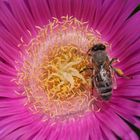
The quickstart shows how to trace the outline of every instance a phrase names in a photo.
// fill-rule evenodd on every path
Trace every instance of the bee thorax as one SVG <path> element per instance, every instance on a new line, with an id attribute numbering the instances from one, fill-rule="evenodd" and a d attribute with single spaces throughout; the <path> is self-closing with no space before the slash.
<path id="1" fill-rule="evenodd" d="M 99 64 L 100 65 L 104 63 L 106 59 L 107 55 L 106 52 L 102 51 L 99 51 L 95 53 L 94 52 L 93 56 L 95 63 Z"/>

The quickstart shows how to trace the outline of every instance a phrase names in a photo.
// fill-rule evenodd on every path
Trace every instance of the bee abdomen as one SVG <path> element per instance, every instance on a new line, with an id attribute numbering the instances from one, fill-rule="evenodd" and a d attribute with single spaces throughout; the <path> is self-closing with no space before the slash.
<path id="1" fill-rule="evenodd" d="M 112 95 L 112 92 L 108 92 L 108 93 L 101 94 L 101 97 L 105 100 L 109 100 Z"/>
<path id="2" fill-rule="evenodd" d="M 111 87 L 107 88 L 106 89 L 105 87 L 101 89 L 101 97 L 105 100 L 109 100 L 112 95 L 112 88 Z"/>
<path id="3" fill-rule="evenodd" d="M 112 88 L 101 88 L 101 93 L 107 93 L 112 91 Z"/>

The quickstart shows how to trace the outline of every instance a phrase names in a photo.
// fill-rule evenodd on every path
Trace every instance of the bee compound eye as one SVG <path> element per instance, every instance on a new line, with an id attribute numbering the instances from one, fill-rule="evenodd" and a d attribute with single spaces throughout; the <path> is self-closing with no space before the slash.
<path id="1" fill-rule="evenodd" d="M 103 44 L 96 44 L 91 48 L 91 52 L 92 51 L 105 50 L 106 48 L 107 47 Z"/>
<path id="2" fill-rule="evenodd" d="M 92 47 L 92 51 L 95 51 L 99 50 L 99 46 L 97 45 L 95 45 Z"/>
<path id="3" fill-rule="evenodd" d="M 101 47 L 101 50 L 105 50 L 106 48 L 103 44 Z"/>

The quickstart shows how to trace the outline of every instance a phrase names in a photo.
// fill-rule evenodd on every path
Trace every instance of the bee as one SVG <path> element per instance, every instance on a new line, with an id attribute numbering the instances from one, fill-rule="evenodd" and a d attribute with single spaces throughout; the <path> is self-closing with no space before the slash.
<path id="1" fill-rule="evenodd" d="M 92 70 L 92 88 L 96 87 L 95 88 L 97 92 L 98 92 L 102 99 L 107 101 L 111 98 L 113 90 L 114 89 L 118 88 L 117 87 L 115 75 L 116 73 L 119 77 L 130 78 L 127 76 L 125 76 L 121 69 L 115 68 L 111 65 L 114 63 L 119 61 L 118 60 L 117 58 L 114 58 L 110 60 L 106 50 L 106 46 L 102 44 L 95 44 L 97 45 L 93 45 L 93 47 L 88 50 L 88 53 L 91 57 L 92 62 L 92 66 L 91 68 L 87 67 L 80 71 L 80 73 L 84 71 L 89 69 Z"/>

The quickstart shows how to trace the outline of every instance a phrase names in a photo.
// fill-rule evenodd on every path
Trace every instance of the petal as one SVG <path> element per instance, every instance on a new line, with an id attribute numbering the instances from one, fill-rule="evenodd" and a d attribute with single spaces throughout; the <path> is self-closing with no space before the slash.
<path id="1" fill-rule="evenodd" d="M 117 48 L 121 50 L 121 48 L 131 46 L 129 45 L 134 45 L 132 44 L 136 42 L 134 41 L 137 41 L 139 37 L 139 33 L 140 29 L 138 28 L 137 27 L 138 23 L 139 25 L 140 19 L 140 12 L 137 13 L 129 19 L 127 21 L 123 28 L 119 30 L 120 31 L 116 33 L 111 42 L 113 47 L 112 49 L 115 49 L 116 45 L 118 47 Z M 115 50 L 114 51 L 115 53 Z"/>
<path id="2" fill-rule="evenodd" d="M 140 2 L 139 0 L 134 0 L 133 2 L 130 0 L 125 1 L 125 0 L 123 1 L 119 0 L 115 1 L 109 0 L 105 0 L 104 4 L 103 2 L 103 6 L 102 10 L 103 8 L 101 15 L 99 25 L 98 24 L 99 32 L 100 30 L 109 41 L 110 39 L 108 38 L 114 38 L 115 35 L 116 37 L 116 32 L 119 32 L 121 28 L 125 26 L 125 22 L 133 11 L 137 6 Z"/>
<path id="3" fill-rule="evenodd" d="M 99 120 L 100 121 L 109 129 L 110 129 L 118 136 L 122 138 L 123 138 L 131 132 L 135 135 L 133 131 L 126 125 L 128 124 L 125 124 L 123 120 L 112 111 L 114 110 L 109 109 L 108 110 L 101 113 L 97 115 L 97 117 Z M 105 120 L 107 121 L 104 121 Z"/>

